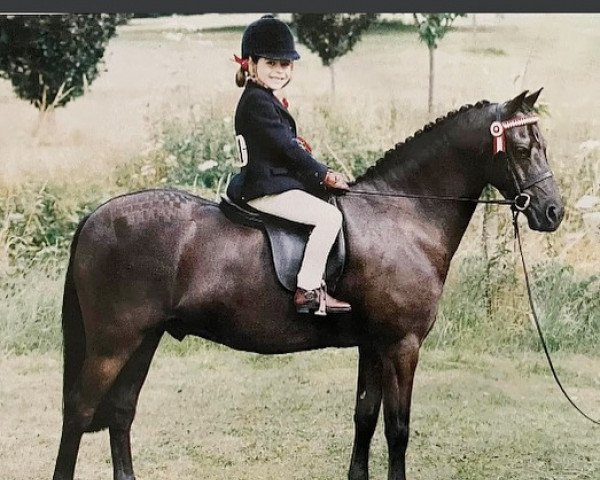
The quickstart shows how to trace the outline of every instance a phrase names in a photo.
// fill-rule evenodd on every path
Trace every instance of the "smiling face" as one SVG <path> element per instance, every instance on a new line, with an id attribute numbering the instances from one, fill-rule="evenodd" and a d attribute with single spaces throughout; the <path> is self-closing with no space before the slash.
<path id="1" fill-rule="evenodd" d="M 275 91 L 281 89 L 291 80 L 293 68 L 293 62 L 289 60 L 279 60 L 263 58 L 261 57 L 255 65 L 254 74 L 259 83 L 266 87 Z"/>

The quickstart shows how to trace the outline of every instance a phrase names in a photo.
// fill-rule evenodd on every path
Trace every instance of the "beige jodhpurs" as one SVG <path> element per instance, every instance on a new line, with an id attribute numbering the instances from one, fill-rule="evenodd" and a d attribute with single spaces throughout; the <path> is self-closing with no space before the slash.
<path id="1" fill-rule="evenodd" d="M 342 226 L 342 214 L 336 207 L 302 190 L 290 190 L 277 194 L 260 197 L 246 202 L 252 207 L 259 211 L 300 223 L 314 226 L 307 243 L 302 264 L 297 277 L 297 286 L 306 290 L 312 290 L 320 287 L 325 269 L 328 255 Z"/>

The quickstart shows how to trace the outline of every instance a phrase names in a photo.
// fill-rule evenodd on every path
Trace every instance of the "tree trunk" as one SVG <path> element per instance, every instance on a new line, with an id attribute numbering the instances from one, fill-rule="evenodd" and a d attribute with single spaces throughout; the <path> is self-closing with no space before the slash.
<path id="1" fill-rule="evenodd" d="M 429 45 L 429 84 L 428 107 L 428 113 L 431 114 L 433 110 L 433 102 L 434 80 L 434 55 L 435 47 Z"/>
<path id="2" fill-rule="evenodd" d="M 54 138 L 56 131 L 56 113 L 54 108 L 51 106 L 46 109 L 40 110 L 38 116 L 36 123 L 33 130 L 33 136 L 35 143 L 39 145 L 52 143 L 52 139 Z"/>
<path id="3" fill-rule="evenodd" d="M 473 45 L 476 50 L 477 47 L 477 27 L 476 14 L 472 14 L 472 21 L 473 41 Z"/>
<path id="4" fill-rule="evenodd" d="M 329 65 L 330 75 L 331 94 L 334 95 L 335 93 L 335 72 L 333 63 Z"/>
<path id="5" fill-rule="evenodd" d="M 492 296 L 490 274 L 491 276 L 491 260 L 489 250 L 489 227 L 491 211 L 491 204 L 484 204 L 481 237 L 485 267 L 484 290 L 484 298 L 486 306 L 486 311 L 489 318 L 492 316 Z M 484 191 L 483 198 L 487 199 L 491 199 L 493 195 L 490 187 L 488 186 Z"/>

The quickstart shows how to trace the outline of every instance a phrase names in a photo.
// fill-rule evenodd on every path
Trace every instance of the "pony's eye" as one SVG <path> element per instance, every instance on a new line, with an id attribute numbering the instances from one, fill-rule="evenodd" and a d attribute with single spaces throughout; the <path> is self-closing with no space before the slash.
<path id="1" fill-rule="evenodd" d="M 527 148 L 523 147 L 517 147 L 516 151 L 517 157 L 522 158 L 528 158 L 529 156 L 529 151 Z"/>

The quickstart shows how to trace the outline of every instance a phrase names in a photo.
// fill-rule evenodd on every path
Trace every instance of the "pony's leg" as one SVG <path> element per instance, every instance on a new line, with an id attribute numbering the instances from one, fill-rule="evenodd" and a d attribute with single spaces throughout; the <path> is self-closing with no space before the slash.
<path id="1" fill-rule="evenodd" d="M 370 444 L 375 430 L 381 405 L 382 393 L 381 375 L 382 367 L 378 353 L 369 347 L 359 347 L 358 382 L 354 420 L 355 424 L 355 435 L 351 461 L 348 476 L 349 480 L 368 480 L 369 474 L 368 465 Z"/>
<path id="2" fill-rule="evenodd" d="M 85 359 L 78 383 L 65 402 L 63 414 L 63 425 L 59 451 L 56 462 L 53 480 L 72 480 L 73 478 L 76 460 L 82 435 L 91 425 L 96 407 L 101 398 L 106 392 L 118 374 L 124 363 L 120 357 L 93 356 Z"/>
<path id="3" fill-rule="evenodd" d="M 135 414 L 140 391 L 145 380 L 154 354 L 162 336 L 162 332 L 152 332 L 146 336 L 142 344 L 126 364 L 109 393 L 98 409 L 98 416 L 106 416 L 106 422 L 109 427 L 110 442 L 114 476 L 114 480 L 135 480 L 132 461 L 130 437 L 131 427 Z"/>
<path id="4" fill-rule="evenodd" d="M 70 415 L 65 411 L 63 414 L 63 423 L 61 439 L 53 476 L 53 480 L 73 480 L 75 465 L 83 432 L 82 430 L 75 427 L 70 419 Z"/>
<path id="5" fill-rule="evenodd" d="M 385 431 L 388 447 L 389 456 L 388 471 L 388 480 L 405 480 L 405 457 L 409 436 L 409 420 L 414 374 L 418 360 L 419 342 L 415 336 L 409 335 L 399 342 L 386 348 L 382 357 L 383 371 L 383 398 Z"/>
<path id="6" fill-rule="evenodd" d="M 72 480 L 81 438 L 84 432 L 91 430 L 95 412 L 100 401 L 112 385 L 124 365 L 139 343 L 131 341 L 128 348 L 110 352 L 92 353 L 85 359 L 76 385 L 65 400 L 63 415 L 63 426 L 60 445 L 54 471 L 53 480 Z M 113 343 L 116 347 L 118 341 Z"/>

